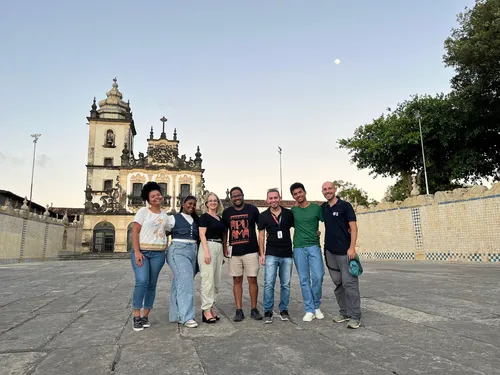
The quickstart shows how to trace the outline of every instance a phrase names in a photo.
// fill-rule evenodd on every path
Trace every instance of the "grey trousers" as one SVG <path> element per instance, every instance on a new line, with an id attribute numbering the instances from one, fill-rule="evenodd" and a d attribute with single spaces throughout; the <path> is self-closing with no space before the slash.
<path id="1" fill-rule="evenodd" d="M 349 269 L 347 255 L 335 255 L 325 249 L 325 259 L 328 270 L 332 280 L 336 287 L 335 292 L 336 299 L 340 309 L 340 314 L 359 320 L 361 316 L 359 282 L 358 277 L 353 276 L 349 273 Z"/>

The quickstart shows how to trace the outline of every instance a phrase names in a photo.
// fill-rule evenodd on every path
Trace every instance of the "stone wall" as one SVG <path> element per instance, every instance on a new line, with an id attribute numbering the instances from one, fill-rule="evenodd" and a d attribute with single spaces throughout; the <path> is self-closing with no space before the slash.
<path id="1" fill-rule="evenodd" d="M 495 183 L 490 190 L 483 186 L 477 186 L 467 189 L 458 189 L 447 192 L 438 192 L 434 195 L 421 195 L 409 198 L 402 202 L 387 203 L 383 202 L 374 207 L 367 208 L 362 206 L 356 207 L 359 230 L 358 245 L 357 250 L 362 258 L 369 259 L 449 261 L 476 262 L 500 262 L 500 243 L 499 239 L 500 223 L 500 183 Z"/>
<path id="2" fill-rule="evenodd" d="M 60 252 L 67 252 L 81 253 L 82 249 L 82 222 L 76 219 L 70 224 L 66 215 L 62 219 L 49 217 L 48 209 L 42 216 L 29 211 L 26 199 L 21 209 L 13 209 L 8 199 L 4 206 L 0 206 L 0 263 L 16 263 L 51 260 L 57 259 Z"/>

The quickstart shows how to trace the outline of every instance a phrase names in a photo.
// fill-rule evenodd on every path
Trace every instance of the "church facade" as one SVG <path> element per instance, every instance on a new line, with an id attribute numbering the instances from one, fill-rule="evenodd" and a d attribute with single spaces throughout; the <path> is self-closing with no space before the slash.
<path id="1" fill-rule="evenodd" d="M 94 99 L 88 119 L 89 130 L 87 170 L 85 197 L 85 210 L 82 239 L 84 250 L 98 253 L 131 251 L 131 232 L 134 216 L 138 209 L 147 204 L 139 197 L 144 184 L 150 181 L 156 181 L 162 188 L 164 196 L 164 208 L 169 212 L 178 212 L 183 198 L 188 195 L 195 195 L 198 199 L 198 209 L 204 204 L 205 189 L 201 156 L 199 145 L 193 158 L 179 153 L 179 142 L 175 128 L 171 138 L 167 137 L 165 130 L 166 117 L 160 119 L 163 125 L 161 135 L 156 138 L 152 127 L 148 138 L 146 152 L 135 152 L 135 138 L 137 134 L 129 101 L 124 101 L 115 77 L 111 90 L 106 93 L 106 98 L 98 102 Z"/>

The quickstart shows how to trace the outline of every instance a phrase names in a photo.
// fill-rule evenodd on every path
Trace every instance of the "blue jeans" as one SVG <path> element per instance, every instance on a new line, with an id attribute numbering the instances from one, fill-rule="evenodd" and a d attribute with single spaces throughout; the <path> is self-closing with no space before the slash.
<path id="1" fill-rule="evenodd" d="M 284 310 L 288 310 L 288 307 L 290 295 L 290 285 L 292 270 L 293 259 L 290 257 L 279 257 L 270 255 L 266 255 L 265 259 L 264 290 L 264 312 L 272 312 L 274 305 L 274 291 L 278 268 L 279 266 L 280 287 L 280 301 L 279 308 L 280 312 Z"/>
<path id="2" fill-rule="evenodd" d="M 303 298 L 305 312 L 315 313 L 316 309 L 320 308 L 322 293 L 322 283 L 325 272 L 321 249 L 319 246 L 309 246 L 311 247 L 298 248 L 294 248 L 294 259 L 298 274 Z"/>
<path id="3" fill-rule="evenodd" d="M 135 286 L 133 294 L 132 309 L 140 309 L 142 308 L 150 310 L 153 308 L 156 292 L 157 281 L 159 274 L 165 263 L 165 251 L 154 251 L 140 250 L 144 258 L 141 268 L 136 263 L 135 256 L 135 252 L 132 250 L 131 259 L 132 265 L 135 275 Z"/>
<path id="4" fill-rule="evenodd" d="M 173 241 L 167 251 L 167 262 L 173 273 L 173 278 L 171 286 L 170 307 L 169 318 L 170 322 L 179 322 L 184 323 L 195 318 L 194 303 L 194 279 L 197 262 L 197 247 L 196 243 L 189 243 Z"/>

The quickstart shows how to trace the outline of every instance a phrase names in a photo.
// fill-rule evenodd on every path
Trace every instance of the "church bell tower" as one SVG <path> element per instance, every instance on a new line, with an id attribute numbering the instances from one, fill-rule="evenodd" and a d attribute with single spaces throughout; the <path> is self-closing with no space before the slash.
<path id="1" fill-rule="evenodd" d="M 89 117 L 87 117 L 89 130 L 86 191 L 92 193 L 95 198 L 105 194 L 115 187 L 123 157 L 129 157 L 133 155 L 133 141 L 136 131 L 129 101 L 125 102 L 122 94 L 118 89 L 117 79 L 114 78 L 111 90 L 106 93 L 107 98 L 98 102 L 99 109 L 94 98 Z"/>

